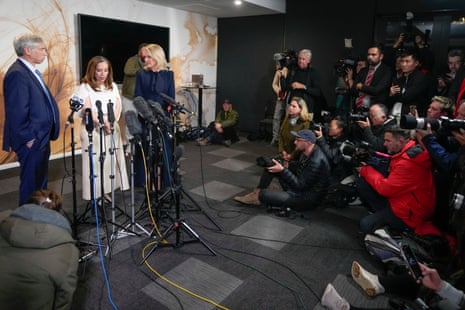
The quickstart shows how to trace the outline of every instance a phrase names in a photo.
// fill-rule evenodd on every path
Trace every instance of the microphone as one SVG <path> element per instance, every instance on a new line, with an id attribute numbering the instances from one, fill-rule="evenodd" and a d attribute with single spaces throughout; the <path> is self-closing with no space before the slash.
<path id="1" fill-rule="evenodd" d="M 85 123 L 86 130 L 87 130 L 89 134 L 90 136 L 94 128 L 94 126 L 91 109 L 90 108 L 86 108 L 85 113 L 84 119 Z"/>
<path id="2" fill-rule="evenodd" d="M 149 108 L 148 104 L 143 97 L 139 96 L 138 96 L 134 98 L 133 102 L 136 109 L 147 122 L 153 122 L 155 118 L 152 112 Z"/>
<path id="3" fill-rule="evenodd" d="M 149 99 L 147 101 L 149 105 L 156 113 L 165 123 L 165 124 L 171 128 L 173 124 L 172 123 L 171 119 L 166 115 L 165 111 L 164 111 L 159 103 Z"/>
<path id="4" fill-rule="evenodd" d="M 102 107 L 102 104 L 100 100 L 97 100 L 95 104 L 96 104 L 98 112 L 98 119 L 100 124 L 103 125 L 104 123 Z"/>
<path id="5" fill-rule="evenodd" d="M 111 125 L 113 126 L 113 124 L 115 121 L 115 116 L 113 106 L 113 104 L 110 99 L 108 103 L 107 102 L 107 107 L 108 119 Z"/>
<path id="6" fill-rule="evenodd" d="M 125 122 L 129 132 L 134 138 L 137 142 L 140 142 L 140 135 L 142 135 L 143 131 L 142 127 L 140 123 L 137 115 L 136 112 L 130 110 L 125 113 Z"/>
<path id="7" fill-rule="evenodd" d="M 189 110 L 182 105 L 178 103 L 171 97 L 163 93 L 160 93 L 160 96 L 167 102 L 171 105 L 173 106 L 179 111 L 184 114 L 189 114 L 194 115 L 195 113 Z"/>
<path id="8" fill-rule="evenodd" d="M 70 108 L 72 111 L 77 112 L 83 107 L 83 99 L 75 95 L 73 95 L 72 98 L 70 98 L 69 102 Z"/>

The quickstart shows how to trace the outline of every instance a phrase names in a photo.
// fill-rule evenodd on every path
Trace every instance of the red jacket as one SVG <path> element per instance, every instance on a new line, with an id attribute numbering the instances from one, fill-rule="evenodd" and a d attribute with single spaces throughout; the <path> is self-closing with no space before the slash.
<path id="1" fill-rule="evenodd" d="M 428 152 L 415 145 L 415 141 L 409 141 L 400 152 L 392 156 L 390 163 L 388 177 L 386 178 L 371 166 L 363 166 L 360 171 L 360 175 L 381 195 L 388 199 L 393 213 L 402 220 L 417 233 L 424 234 L 426 227 L 434 229 L 430 226 L 436 203 L 436 195 L 431 166 L 431 160 Z"/>

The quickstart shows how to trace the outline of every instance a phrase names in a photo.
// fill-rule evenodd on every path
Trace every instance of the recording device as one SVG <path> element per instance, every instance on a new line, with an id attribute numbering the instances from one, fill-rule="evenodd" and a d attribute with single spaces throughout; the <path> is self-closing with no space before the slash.
<path id="1" fill-rule="evenodd" d="M 408 244 L 402 244 L 401 247 L 401 254 L 403 257 L 411 274 L 414 278 L 416 280 L 420 280 L 423 278 L 421 269 L 418 263 L 418 260 L 416 256 L 411 248 Z"/>
<path id="2" fill-rule="evenodd" d="M 283 164 L 283 159 L 280 157 L 270 158 L 261 156 L 256 158 L 256 163 L 258 166 L 266 168 L 274 166 L 276 164 L 271 160 L 274 159 L 280 163 L 281 164 Z"/>
<path id="3" fill-rule="evenodd" d="M 125 113 L 125 122 L 129 132 L 136 140 L 136 141 L 140 141 L 140 135 L 142 135 L 143 131 L 142 127 L 140 123 L 136 112 L 130 110 Z"/>
<path id="4" fill-rule="evenodd" d="M 77 96 L 73 96 L 71 97 L 69 102 L 70 108 L 72 111 L 77 112 L 83 107 L 83 99 Z"/>
<path id="5" fill-rule="evenodd" d="M 154 121 L 155 117 L 153 113 L 149 108 L 148 104 L 143 97 L 139 96 L 138 96 L 134 98 L 133 102 L 136 109 L 140 114 L 145 121 L 150 123 Z"/>
<path id="6" fill-rule="evenodd" d="M 296 65 L 297 63 L 297 53 L 293 50 L 290 49 L 283 52 L 274 53 L 273 58 L 276 63 L 276 66 L 278 70 L 280 70 L 286 67 L 289 68 Z"/>
<path id="7" fill-rule="evenodd" d="M 364 141 L 361 142 L 357 145 L 350 141 L 345 141 L 341 144 L 340 149 L 343 157 L 346 161 L 351 162 L 354 167 L 359 167 L 363 165 L 362 163 L 378 168 L 384 167 L 388 166 L 391 156 L 388 154 L 373 150 L 372 146 L 368 142 Z"/>
<path id="8" fill-rule="evenodd" d="M 427 125 L 429 122 L 431 129 L 436 131 L 443 128 L 443 132 L 449 134 L 453 131 L 457 131 L 460 129 L 465 129 L 465 120 L 457 119 L 449 119 L 448 117 L 442 116 L 438 119 L 422 118 L 417 118 L 411 115 L 402 115 L 400 121 L 400 127 L 404 129 L 423 129 L 423 130 L 427 129 Z"/>
<path id="9" fill-rule="evenodd" d="M 91 109 L 90 108 L 86 108 L 84 118 L 85 123 L 85 127 L 89 134 L 90 137 L 93 130 L 94 130 L 94 126 Z"/>
<path id="10" fill-rule="evenodd" d="M 366 120 L 368 116 L 369 115 L 363 114 L 348 113 L 350 114 L 348 116 L 350 120 L 355 121 L 365 121 L 366 123 Z"/>
<path id="11" fill-rule="evenodd" d="M 110 99 L 108 103 L 107 102 L 107 107 L 108 119 L 111 125 L 113 126 L 113 124 L 115 121 L 115 116 L 113 106 L 113 104 Z"/>
<path id="12" fill-rule="evenodd" d="M 102 108 L 102 103 L 99 99 L 98 101 L 97 99 L 96 104 L 98 112 L 98 119 L 100 124 L 103 125 L 104 123 L 103 113 Z"/>
<path id="13" fill-rule="evenodd" d="M 336 62 L 334 66 L 336 73 L 339 76 L 345 76 L 346 74 L 346 70 L 349 68 L 354 68 L 356 63 L 356 60 L 349 58 L 345 58 L 347 59 L 340 59 L 337 61 Z"/>
<path id="14" fill-rule="evenodd" d="M 149 99 L 150 100 L 147 100 L 148 105 L 150 106 L 155 113 L 155 117 L 157 118 L 158 122 L 158 123 L 164 130 L 164 131 L 171 140 L 173 137 L 172 132 L 173 124 L 171 118 L 167 116 L 159 103 Z"/>
<path id="15" fill-rule="evenodd" d="M 169 104 L 175 108 L 175 109 L 184 114 L 189 114 L 194 115 L 195 113 L 189 110 L 182 105 L 178 103 L 171 97 L 163 93 L 160 93 L 161 97 Z"/>

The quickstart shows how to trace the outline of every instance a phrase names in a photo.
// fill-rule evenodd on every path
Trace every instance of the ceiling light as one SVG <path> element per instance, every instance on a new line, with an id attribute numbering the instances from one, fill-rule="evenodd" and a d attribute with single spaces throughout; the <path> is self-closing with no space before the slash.
<path id="1" fill-rule="evenodd" d="M 235 0 L 234 3 L 237 7 L 238 6 L 242 5 L 242 1 L 240 0 Z"/>

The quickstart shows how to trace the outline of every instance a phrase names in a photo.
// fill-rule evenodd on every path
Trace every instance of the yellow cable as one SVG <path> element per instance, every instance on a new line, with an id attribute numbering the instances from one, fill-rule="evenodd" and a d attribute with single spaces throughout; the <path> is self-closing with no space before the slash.
<path id="1" fill-rule="evenodd" d="M 141 148 L 142 157 L 144 165 L 144 170 L 146 178 L 145 181 L 145 191 L 149 213 L 152 223 L 156 232 L 159 237 L 163 237 L 160 231 L 153 215 L 151 205 L 149 191 L 148 170 L 147 168 L 145 154 L 143 148 Z M 166 240 L 165 240 L 161 242 L 166 242 Z"/>
<path id="2" fill-rule="evenodd" d="M 156 275 L 161 279 L 171 285 L 177 288 L 194 297 L 211 304 L 220 309 L 227 310 L 229 310 L 229 308 L 223 306 L 205 297 L 199 295 L 181 286 L 170 280 L 162 275 L 157 271 L 150 265 L 145 257 L 145 250 L 150 246 L 154 246 L 157 242 L 158 241 L 153 241 L 145 246 L 142 251 L 142 257 L 144 260 L 145 265 Z"/>

